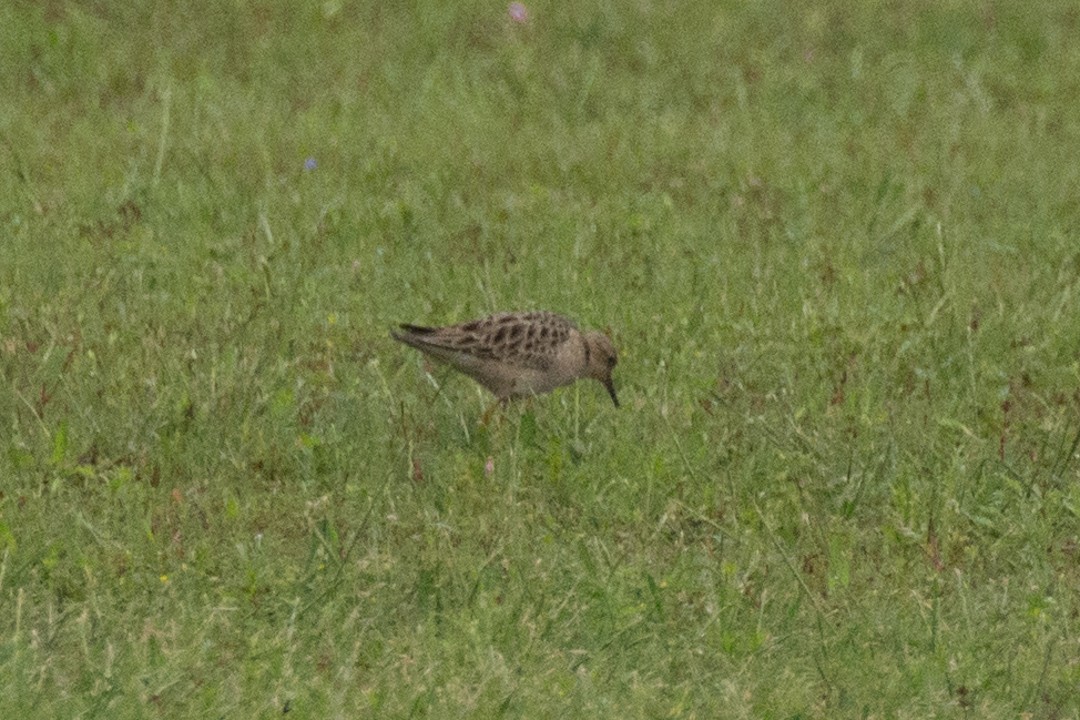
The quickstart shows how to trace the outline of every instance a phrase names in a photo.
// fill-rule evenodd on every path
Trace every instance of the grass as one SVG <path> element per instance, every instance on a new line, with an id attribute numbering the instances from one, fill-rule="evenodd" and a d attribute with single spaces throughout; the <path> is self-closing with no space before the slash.
<path id="1" fill-rule="evenodd" d="M 1078 13 L 1071 2 L 765 3 L 528 3 L 529 22 L 513 23 L 502 4 L 220 4 L 11 2 L 0 7 L 0 374 L 0 714 L 4 717 L 462 717 L 1063 718 L 1080 716 L 1080 322 Z M 488 399 L 468 380 L 426 367 L 386 334 L 394 321 L 447 322 L 511 308 L 550 308 L 611 331 L 621 351 L 619 411 L 596 384 L 582 384 L 513 408 L 487 428 L 476 425 Z"/>

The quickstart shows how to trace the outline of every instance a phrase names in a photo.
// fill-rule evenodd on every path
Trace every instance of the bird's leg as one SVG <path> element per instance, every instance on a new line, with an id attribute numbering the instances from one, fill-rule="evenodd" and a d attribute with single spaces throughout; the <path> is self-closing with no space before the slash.
<path id="1" fill-rule="evenodd" d="M 504 398 L 500 398 L 489 406 L 482 416 L 480 423 L 480 427 L 487 427 L 493 413 L 496 409 L 504 406 L 508 401 Z"/>

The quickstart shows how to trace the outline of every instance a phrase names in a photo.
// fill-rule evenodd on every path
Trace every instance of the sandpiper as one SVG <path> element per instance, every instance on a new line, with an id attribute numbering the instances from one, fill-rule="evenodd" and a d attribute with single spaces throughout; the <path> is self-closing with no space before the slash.
<path id="1" fill-rule="evenodd" d="M 601 332 L 582 332 L 568 319 L 550 311 L 502 313 L 460 324 L 441 327 L 427 327 L 405 324 L 391 334 L 394 339 L 415 348 L 469 376 L 493 393 L 500 401 L 548 392 L 582 378 L 592 378 L 604 385 L 617 408 L 619 404 L 611 373 L 617 362 L 617 353 L 610 339 Z"/>

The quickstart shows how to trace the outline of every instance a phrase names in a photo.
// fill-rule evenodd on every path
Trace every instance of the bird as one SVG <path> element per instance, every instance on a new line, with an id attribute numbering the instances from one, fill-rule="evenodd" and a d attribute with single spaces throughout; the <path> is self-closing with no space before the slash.
<path id="1" fill-rule="evenodd" d="M 618 362 L 616 349 L 608 336 L 598 331 L 583 332 L 569 319 L 553 312 L 530 311 L 526 312 L 505 312 L 458 324 L 440 327 L 400 324 L 397 330 L 390 331 L 392 338 L 460 371 L 494 394 L 500 404 L 512 399 L 546 393 L 584 378 L 596 379 L 605 387 L 617 409 L 619 402 L 611 373 Z"/>

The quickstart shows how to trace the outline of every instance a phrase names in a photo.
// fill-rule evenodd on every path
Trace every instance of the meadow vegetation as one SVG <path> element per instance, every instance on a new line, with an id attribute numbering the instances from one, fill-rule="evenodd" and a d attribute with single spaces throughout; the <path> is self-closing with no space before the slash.
<path id="1" fill-rule="evenodd" d="M 525 19 L 498 3 L 9 1 L 0 12 L 0 717 L 623 718 L 1076 718 L 1080 710 L 1080 13 L 1073 0 L 901 2 L 527 2 Z M 387 335 L 394 322 L 443 323 L 531 307 L 555 310 L 610 332 L 620 350 L 618 410 L 594 382 L 509 407 L 486 427 L 478 422 L 489 400 L 471 381 L 426 363 Z"/>

